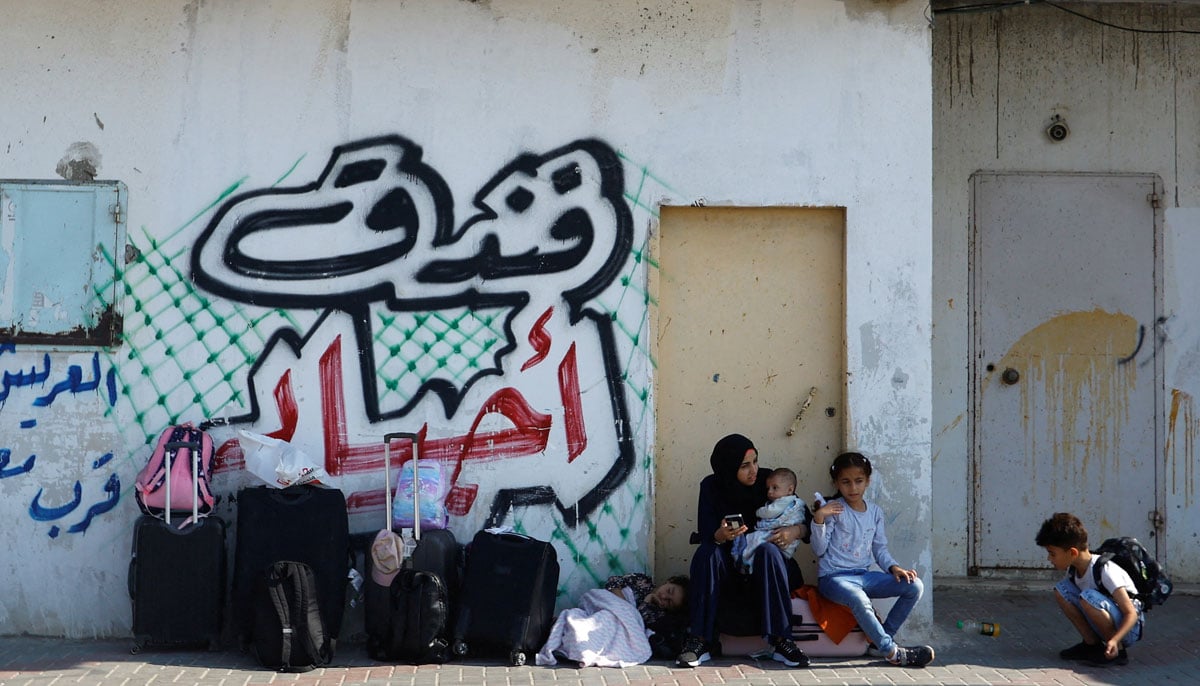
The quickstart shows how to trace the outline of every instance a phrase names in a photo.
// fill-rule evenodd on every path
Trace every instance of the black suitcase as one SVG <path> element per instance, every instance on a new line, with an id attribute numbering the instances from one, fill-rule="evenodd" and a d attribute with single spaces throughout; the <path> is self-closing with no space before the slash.
<path id="1" fill-rule="evenodd" d="M 211 651 L 220 648 L 226 575 L 225 523 L 217 517 L 205 517 L 180 529 L 177 522 L 169 523 L 152 516 L 142 515 L 135 523 L 128 584 L 133 613 L 134 654 L 149 644 L 170 647 L 189 645 L 206 645 Z"/>
<path id="2" fill-rule="evenodd" d="M 374 581 L 372 554 L 366 556 L 365 620 L 368 656 L 380 660 L 403 660 L 415 663 L 445 662 L 449 657 L 449 629 L 454 618 L 453 603 L 461 577 L 461 548 L 451 531 L 440 529 L 421 531 L 419 517 L 414 517 L 414 534 L 419 537 L 410 559 L 388 587 Z M 389 433 L 384 437 L 385 451 L 386 522 L 390 532 L 392 520 L 391 480 L 390 476 L 391 444 L 394 440 L 407 439 L 411 442 L 415 474 L 419 451 L 420 435 L 411 433 Z M 419 497 L 419 491 L 413 493 L 415 507 Z"/>
<path id="3" fill-rule="evenodd" d="M 148 645 L 171 647 L 203 644 L 213 651 L 220 647 L 226 576 L 226 525 L 216 517 L 200 516 L 196 476 L 198 456 L 202 448 L 200 440 L 169 443 L 168 448 L 188 447 L 192 456 L 192 508 L 190 518 L 166 508 L 161 519 L 156 515 L 142 515 L 135 523 L 128 579 L 128 588 L 132 605 L 134 644 L 131 652 L 136 653 Z M 170 494 L 170 468 L 165 473 L 165 487 Z"/>
<path id="4" fill-rule="evenodd" d="M 453 653 L 459 657 L 475 654 L 498 654 L 507 656 L 511 665 L 520 666 L 545 643 L 553 622 L 559 572 L 557 554 L 550 543 L 517 534 L 480 531 L 475 536 L 467 552 L 465 572 L 454 629 Z"/>
<path id="5" fill-rule="evenodd" d="M 319 604 L 326 629 L 332 641 L 339 636 L 345 604 L 345 592 L 351 562 L 346 501 L 340 490 L 303 485 L 280 490 L 263 486 L 242 489 L 237 496 L 237 519 L 233 586 L 232 597 L 239 638 L 243 646 L 248 645 L 253 623 L 252 601 L 256 582 L 272 564 L 285 560 L 305 563 L 311 567 L 316 577 Z"/>

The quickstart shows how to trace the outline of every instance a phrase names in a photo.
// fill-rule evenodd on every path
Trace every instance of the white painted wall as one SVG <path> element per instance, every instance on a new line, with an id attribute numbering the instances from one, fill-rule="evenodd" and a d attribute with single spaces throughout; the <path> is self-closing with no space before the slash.
<path id="1" fill-rule="evenodd" d="M 563 562 L 560 606 L 613 573 L 648 568 L 654 430 L 645 287 L 654 260 L 642 250 L 662 204 L 839 206 L 847 208 L 847 339 L 849 372 L 847 446 L 877 458 L 876 497 L 891 515 L 892 551 L 931 582 L 930 435 L 931 165 L 929 31 L 920 1 L 844 0 L 705 3 L 680 0 L 564 4 L 554 7 L 527 0 L 423 3 L 333 2 L 139 2 L 97 9 L 88 1 L 57 1 L 10 6 L 0 30 L 5 106 L 0 109 L 0 173 L 7 178 L 55 178 L 55 166 L 70 145 L 86 140 L 99 150 L 99 178 L 121 179 L 129 188 L 128 237 L 141 256 L 125 266 L 125 346 L 100 353 L 103 372 L 117 375 L 118 393 L 66 395 L 44 409 L 30 405 L 39 389 L 15 387 L 0 410 L 10 469 L 37 452 L 35 468 L 0 480 L 4 591 L 0 596 L 0 631 L 71 636 L 124 635 L 131 626 L 125 584 L 132 524 L 137 514 L 131 488 L 149 439 L 172 419 L 250 412 L 249 368 L 265 354 L 267 336 L 286 328 L 311 337 L 299 358 L 276 345 L 255 383 L 260 415 L 244 427 L 264 434 L 282 426 L 272 391 L 288 370 L 299 413 L 294 443 L 320 459 L 326 438 L 319 357 L 342 362 L 346 441 L 368 451 L 386 431 L 427 429 L 433 457 L 453 466 L 460 436 L 510 427 L 512 414 L 485 413 L 487 395 L 513 388 L 551 424 L 544 443 L 516 458 L 493 445 L 465 464 L 459 481 L 479 486 L 479 497 L 451 522 L 461 541 L 484 523 L 497 489 L 549 484 L 565 509 L 540 504 L 500 513 L 505 522 L 555 542 Z M 414 142 L 453 198 L 441 204 L 413 177 L 392 180 L 412 190 L 422 226 L 418 250 L 390 265 L 400 298 L 465 297 L 464 283 L 481 292 L 528 293 L 532 303 L 513 323 L 515 349 L 453 409 L 428 396 L 406 409 L 408 347 L 379 371 L 381 412 L 395 416 L 371 423 L 355 366 L 361 357 L 349 308 L 386 340 L 364 345 L 381 357 L 425 310 L 449 311 L 429 302 L 394 317 L 378 303 L 347 296 L 347 281 L 282 286 L 290 301 L 253 304 L 192 284 L 189 259 L 201 233 L 253 205 L 313 207 L 312 196 L 267 191 L 315 184 L 337 146 L 388 134 Z M 476 212 L 475 193 L 520 154 L 544 155 L 580 139 L 596 139 L 620 156 L 619 167 L 591 167 L 592 155 L 566 151 L 583 170 L 582 196 L 601 242 L 611 240 L 623 217 L 600 197 L 599 183 L 621 169 L 632 237 L 607 287 L 587 304 L 612 322 L 613 346 L 605 348 L 596 322 L 569 322 L 562 274 L 475 278 L 446 289 L 412 282 L 417 262 L 478 249 L 482 239 L 469 235 L 451 247 L 436 247 L 428 230 L 439 215 L 455 230 Z M 357 252 L 386 243 L 356 216 L 337 231 L 282 240 L 251 237 L 244 246 L 270 260 L 302 259 Z M 517 217 L 496 197 L 505 251 L 559 248 L 545 233 L 550 189 L 541 186 L 532 214 Z M 574 343 L 588 448 L 574 461 L 557 371 Z M 121 500 L 78 533 L 67 533 L 116 474 Z M 32 519 L 29 503 L 70 503 L 75 480 L 83 493 L 79 507 L 55 522 Z M 348 493 L 377 489 L 379 462 L 350 457 L 363 467 L 340 481 Z M 40 363 L 45 350 L 21 347 L 0 357 L 0 367 L 15 372 Z M 52 379 L 72 364 L 90 365 L 91 352 L 51 351 Z M 551 307 L 545 360 L 521 369 L 541 348 L 527 336 Z M 227 495 L 252 482 L 243 470 L 217 472 L 216 490 Z M 631 469 L 613 485 L 603 479 L 625 444 L 632 452 Z M 629 426 L 620 430 L 606 380 L 617 379 Z M 909 622 L 912 637 L 929 633 L 932 612 L 926 601 Z M 378 528 L 378 511 L 365 506 L 351 516 L 356 532 Z M 339 308 L 319 322 L 315 299 L 340 293 Z M 371 194 L 327 189 L 319 198 L 348 197 L 363 207 Z M 278 284 L 251 279 L 238 288 L 267 290 Z M 251 191 L 261 197 L 230 207 L 224 203 Z M 593 508 L 582 513 L 572 504 L 591 495 Z M 609 352 L 619 375 L 606 373 Z M 114 459 L 93 469 L 105 451 Z M 218 443 L 235 434 L 218 428 Z"/>
<path id="2" fill-rule="evenodd" d="M 1200 376 L 1195 360 L 1200 322 L 1190 296 L 1195 292 L 1190 259 L 1194 254 L 1200 197 L 1200 161 L 1195 154 L 1198 142 L 1200 45 L 1189 34 L 1140 34 L 1101 26 L 1048 6 L 1025 6 L 997 12 L 937 15 L 934 32 L 934 341 L 934 570 L 938 575 L 959 576 L 967 573 L 970 522 L 968 321 L 969 176 L 977 170 L 1118 172 L 1156 173 L 1165 187 L 1163 301 L 1168 337 L 1162 349 L 1167 371 L 1164 425 L 1168 433 L 1160 463 L 1164 468 L 1167 562 L 1177 580 L 1197 581 L 1199 518 L 1195 505 L 1197 479 L 1191 445 L 1197 428 L 1192 406 Z M 1195 6 L 1079 6 L 1074 8 L 1113 25 L 1161 30 L 1194 29 L 1200 13 Z M 1051 144 L 1043 132 L 1055 113 L 1067 119 L 1072 135 L 1063 143 Z M 1020 533 L 1032 542 L 1035 531 Z"/>

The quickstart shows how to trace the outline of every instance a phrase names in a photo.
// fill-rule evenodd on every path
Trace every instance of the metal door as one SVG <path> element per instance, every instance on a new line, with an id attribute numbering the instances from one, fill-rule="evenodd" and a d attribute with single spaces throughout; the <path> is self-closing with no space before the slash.
<path id="1" fill-rule="evenodd" d="M 18 343 L 43 343 L 67 345 L 114 345 L 119 333 L 117 273 L 118 260 L 123 257 L 127 189 L 122 182 L 106 181 L 84 182 L 0 181 L 0 338 Z"/>
<path id="2" fill-rule="evenodd" d="M 656 322 L 655 576 L 687 572 L 694 546 L 688 542 L 696 523 L 697 486 L 710 471 L 709 459 L 713 444 L 725 434 L 736 432 L 749 436 L 758 448 L 762 467 L 790 467 L 798 474 L 798 494 L 808 502 L 814 489 L 828 490 L 827 466 L 843 445 L 844 339 L 844 210 L 836 208 L 665 208 L 660 213 L 657 281 L 653 284 L 658 306 Z M 802 546 L 795 556 L 808 579 L 816 579 L 810 548 Z"/>
<path id="3" fill-rule="evenodd" d="M 1161 355 L 1157 355 L 1159 198 L 1160 182 L 1153 175 L 976 173 L 972 178 L 974 351 L 972 364 L 974 405 L 974 571 L 1046 567 L 1044 552 L 1033 543 L 1040 522 L 1056 511 L 1070 511 L 1082 519 L 1093 543 L 1114 535 L 1134 535 L 1148 543 L 1156 536 L 1154 513 L 1158 502 L 1156 475 L 1160 459 Z"/>

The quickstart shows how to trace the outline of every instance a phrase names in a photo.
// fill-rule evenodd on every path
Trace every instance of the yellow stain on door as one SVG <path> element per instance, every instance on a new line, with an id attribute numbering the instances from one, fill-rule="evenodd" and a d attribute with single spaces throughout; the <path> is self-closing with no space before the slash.
<path id="1" fill-rule="evenodd" d="M 1116 473 L 1120 463 L 1121 430 L 1129 418 L 1129 392 L 1136 380 L 1138 363 L 1131 358 L 1138 341 L 1138 322 L 1128 315 L 1097 310 L 1061 314 L 1025 333 L 1004 355 L 996 369 L 985 376 L 984 392 L 1006 392 L 994 382 L 1007 369 L 1017 369 L 1026 468 L 1031 479 L 1050 479 L 1051 495 L 1057 495 L 1057 484 L 1064 473 L 1078 471 L 1076 475 L 1085 478 L 1089 470 L 1097 470 L 1096 474 Z M 1052 455 L 1050 466 L 1037 458 Z"/>

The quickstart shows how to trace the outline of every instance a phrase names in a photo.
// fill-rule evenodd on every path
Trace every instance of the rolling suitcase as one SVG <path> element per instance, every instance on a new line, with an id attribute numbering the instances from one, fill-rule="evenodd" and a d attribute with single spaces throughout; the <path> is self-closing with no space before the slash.
<path id="1" fill-rule="evenodd" d="M 339 636 L 345 604 L 345 596 L 351 560 L 346 502 L 341 490 L 302 485 L 279 489 L 262 486 L 242 489 L 237 496 L 236 539 L 232 598 L 238 635 L 243 648 L 251 642 L 253 621 L 253 596 L 257 581 L 274 564 L 281 561 L 293 561 L 307 564 L 315 575 L 318 601 L 324 625 L 332 642 Z"/>
<path id="2" fill-rule="evenodd" d="M 865 634 L 857 625 L 839 642 L 834 642 L 822 629 L 815 619 L 807 600 L 793 596 L 791 600 L 792 610 L 792 638 L 800 649 L 810 657 L 856 657 L 866 654 L 869 644 Z M 738 636 L 722 634 L 719 638 L 723 657 L 746 655 L 760 657 L 773 651 L 762 637 L 754 635 Z"/>
<path id="3" fill-rule="evenodd" d="M 369 580 L 365 593 L 365 623 L 368 655 L 377 660 L 402 660 L 417 664 L 446 662 L 449 658 L 449 628 L 453 618 L 451 598 L 459 579 L 459 547 L 452 533 L 446 529 L 421 532 L 419 489 L 413 491 L 415 548 L 410 559 L 404 560 L 398 548 L 399 538 L 392 530 L 392 482 L 390 476 L 390 450 L 393 439 L 411 440 L 414 475 L 419 457 L 419 435 L 410 433 L 390 433 L 385 436 L 385 527 L 377 536 L 367 559 Z"/>
<path id="4" fill-rule="evenodd" d="M 149 645 L 172 647 L 191 645 L 206 645 L 211 651 L 220 648 L 226 575 L 226 528 L 223 521 L 213 516 L 199 517 L 196 464 L 201 448 L 200 440 L 168 442 L 165 449 L 173 451 L 188 447 L 191 456 L 193 494 L 191 519 L 172 521 L 172 509 L 163 509 L 163 518 L 143 514 L 135 523 L 128 582 L 133 617 L 134 653 Z M 169 468 L 165 477 L 165 487 L 169 503 L 171 488 Z"/>
<path id="5" fill-rule="evenodd" d="M 413 533 L 416 543 L 408 565 L 414 570 L 433 573 L 441 578 L 446 588 L 448 601 L 452 608 L 461 582 L 462 566 L 461 548 L 452 532 L 445 528 L 422 530 L 420 490 L 417 486 L 420 435 L 411 433 L 393 433 L 385 436 L 385 455 L 390 455 L 390 445 L 393 439 L 408 438 L 412 446 L 413 490 Z"/>
<path id="6" fill-rule="evenodd" d="M 553 622 L 559 572 L 557 554 L 550 543 L 517 534 L 480 531 L 475 535 L 468 551 L 464 578 L 454 630 L 453 652 L 457 656 L 493 653 L 506 655 L 513 666 L 521 666 L 545 644 Z"/>

